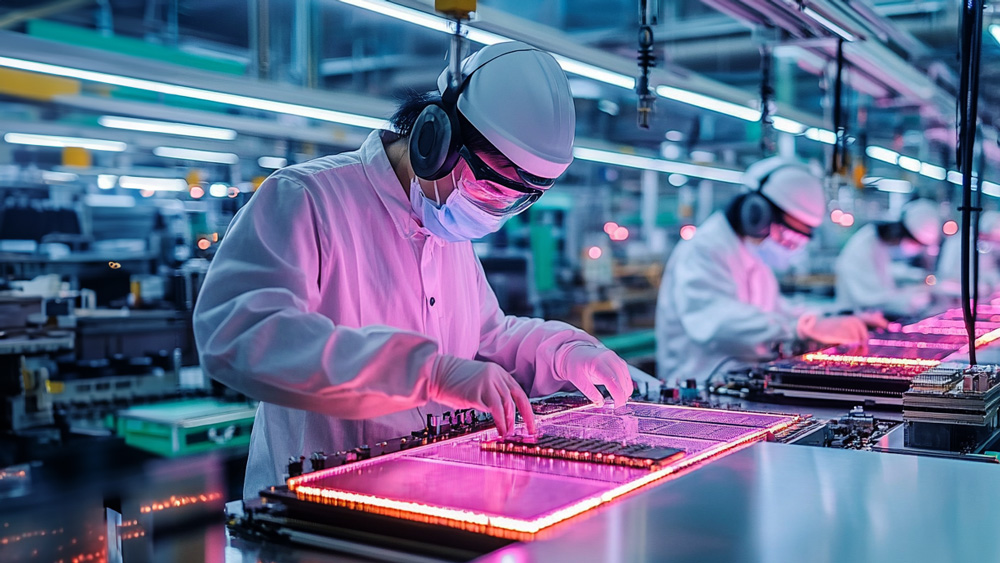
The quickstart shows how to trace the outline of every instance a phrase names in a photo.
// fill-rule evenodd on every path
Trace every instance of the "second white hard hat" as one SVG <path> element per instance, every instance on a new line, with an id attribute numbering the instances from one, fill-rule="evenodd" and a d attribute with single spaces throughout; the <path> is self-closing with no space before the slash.
<path id="1" fill-rule="evenodd" d="M 901 222 L 912 237 L 918 242 L 926 246 L 938 245 L 941 237 L 942 222 L 937 205 L 925 199 L 916 199 L 904 205 L 901 212 Z"/>
<path id="2" fill-rule="evenodd" d="M 566 75 L 552 55 L 521 42 L 507 42 L 486 46 L 462 61 L 462 74 L 468 81 L 457 102 L 458 111 L 492 144 L 513 163 L 531 174 L 546 178 L 555 178 L 561 175 L 572 161 L 575 132 L 575 108 Z M 448 84 L 448 73 L 446 69 L 438 78 L 438 90 L 443 94 Z"/>
<path id="3" fill-rule="evenodd" d="M 742 182 L 750 189 L 757 189 L 782 211 L 812 228 L 818 227 L 822 222 L 825 215 L 826 205 L 824 192 L 821 181 L 809 171 L 805 164 L 794 160 L 777 157 L 771 157 L 759 161 L 747 168 Z"/>

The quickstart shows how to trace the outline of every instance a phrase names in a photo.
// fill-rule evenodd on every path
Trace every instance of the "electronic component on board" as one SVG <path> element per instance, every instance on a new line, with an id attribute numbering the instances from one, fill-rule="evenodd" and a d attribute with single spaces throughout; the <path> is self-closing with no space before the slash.
<path id="1" fill-rule="evenodd" d="M 488 451 L 599 463 L 641 468 L 654 468 L 683 457 L 684 451 L 680 449 L 664 447 L 656 447 L 640 443 L 626 444 L 604 440 L 571 438 L 555 435 L 542 435 L 538 436 L 516 436 L 503 439 L 488 440 L 481 443 L 481 448 Z"/>

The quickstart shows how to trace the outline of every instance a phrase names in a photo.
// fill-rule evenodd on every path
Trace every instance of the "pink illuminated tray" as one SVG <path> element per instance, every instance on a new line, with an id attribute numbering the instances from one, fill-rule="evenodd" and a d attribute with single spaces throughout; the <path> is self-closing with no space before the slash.
<path id="1" fill-rule="evenodd" d="M 767 436 L 798 421 L 795 416 L 739 412 L 637 403 L 630 403 L 621 408 L 589 406 L 539 418 L 539 430 L 542 434 L 682 449 L 685 455 L 653 469 L 648 469 L 483 450 L 482 442 L 497 439 L 494 429 L 289 479 L 288 486 L 299 499 L 408 519 L 445 525 L 512 539 L 528 539 L 542 529 L 596 507 L 640 487 Z"/>

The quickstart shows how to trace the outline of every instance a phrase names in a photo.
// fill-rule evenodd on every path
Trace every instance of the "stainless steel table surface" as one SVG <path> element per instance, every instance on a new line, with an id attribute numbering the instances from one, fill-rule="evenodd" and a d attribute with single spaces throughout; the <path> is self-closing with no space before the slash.
<path id="1" fill-rule="evenodd" d="M 512 545 L 476 560 L 491 563 L 513 563 L 554 561 L 638 561 L 829 562 L 931 562 L 1000 561 L 1000 536 L 995 530 L 1000 514 L 1000 466 L 973 462 L 767 443 L 761 442 L 683 476 L 645 490 L 592 514 L 561 525 L 549 539 Z"/>

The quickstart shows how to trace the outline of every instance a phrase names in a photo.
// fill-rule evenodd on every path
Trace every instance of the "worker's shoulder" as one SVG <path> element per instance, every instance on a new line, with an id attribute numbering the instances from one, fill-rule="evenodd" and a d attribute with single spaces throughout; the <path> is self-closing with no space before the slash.
<path id="1" fill-rule="evenodd" d="M 285 167 L 272 174 L 272 179 L 289 181 L 287 183 L 296 184 L 306 189 L 314 186 L 327 185 L 341 181 L 352 181 L 364 174 L 362 162 L 358 151 L 352 151 L 338 154 L 324 156 L 301 163 Z"/>

